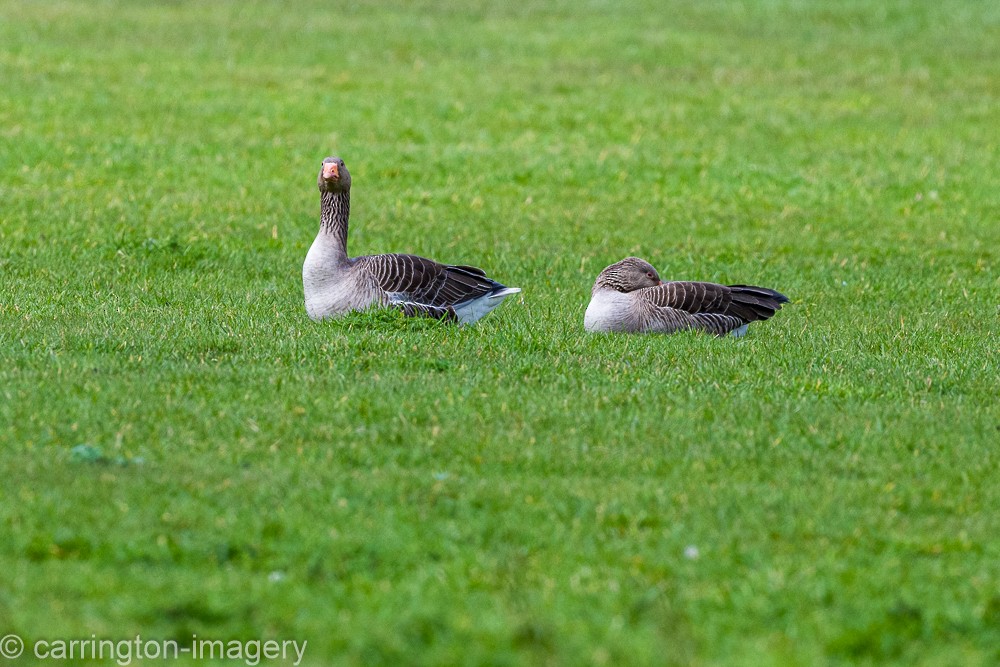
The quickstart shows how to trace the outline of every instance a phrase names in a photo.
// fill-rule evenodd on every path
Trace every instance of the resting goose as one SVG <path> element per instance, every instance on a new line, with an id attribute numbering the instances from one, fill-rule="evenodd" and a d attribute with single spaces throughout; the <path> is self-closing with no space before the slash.
<path id="1" fill-rule="evenodd" d="M 317 184 L 321 193 L 321 222 L 319 232 L 308 252 L 303 267 L 305 305 L 308 315 L 315 320 L 339 316 L 351 311 L 381 306 L 399 309 L 409 316 L 429 317 L 465 323 L 474 323 L 499 305 L 507 296 L 520 292 L 520 288 L 510 288 L 488 278 L 483 270 L 469 266 L 444 265 L 422 257 L 405 254 L 384 254 L 349 258 L 346 249 L 348 230 L 351 178 L 343 160 L 334 156 L 323 160 Z"/>
<path id="2" fill-rule="evenodd" d="M 704 282 L 663 282 L 652 265 L 638 257 L 628 257 L 604 269 L 597 278 L 592 291 L 592 297 L 585 314 L 584 329 L 589 332 L 671 333 L 691 329 L 722 336 L 729 334 L 742 337 L 750 323 L 768 319 L 788 301 L 787 297 L 771 289 L 744 285 L 722 285 Z"/>

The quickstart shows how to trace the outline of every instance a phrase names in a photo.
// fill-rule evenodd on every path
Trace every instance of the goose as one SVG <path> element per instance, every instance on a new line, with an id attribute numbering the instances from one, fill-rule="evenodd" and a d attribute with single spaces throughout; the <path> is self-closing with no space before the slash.
<path id="1" fill-rule="evenodd" d="M 349 258 L 346 249 L 348 230 L 351 178 L 344 161 L 338 157 L 327 157 L 322 162 L 318 178 L 318 187 L 321 194 L 321 212 L 320 229 L 306 256 L 303 266 L 303 282 L 306 311 L 311 319 L 318 320 L 341 316 L 349 312 L 382 306 L 401 310 L 406 316 L 427 317 L 467 324 L 475 322 L 495 308 L 508 296 L 521 292 L 520 288 L 505 286 L 487 277 L 482 269 L 464 265 L 446 265 L 411 254 L 382 254 Z"/>
<path id="2" fill-rule="evenodd" d="M 670 333 L 691 329 L 721 336 L 731 334 L 738 337 L 744 335 L 750 323 L 768 319 L 790 299 L 778 292 L 767 288 L 744 285 L 722 285 L 713 283 L 681 281 L 663 282 L 652 264 L 637 257 L 628 257 L 600 271 L 592 290 L 592 296 L 584 317 L 584 329 L 589 332 Z"/>

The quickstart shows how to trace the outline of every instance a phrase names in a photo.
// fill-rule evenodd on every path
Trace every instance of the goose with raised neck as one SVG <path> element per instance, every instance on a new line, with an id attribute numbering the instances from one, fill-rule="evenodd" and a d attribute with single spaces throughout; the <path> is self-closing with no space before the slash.
<path id="1" fill-rule="evenodd" d="M 385 254 L 349 257 L 347 247 L 350 206 L 351 177 L 343 160 L 337 156 L 323 159 L 317 182 L 321 195 L 320 229 L 303 263 L 303 280 L 305 304 L 308 315 L 315 320 L 341 316 L 349 312 L 376 307 L 396 308 L 409 316 L 429 317 L 469 324 L 480 319 L 500 304 L 508 296 L 520 292 L 520 288 L 508 287 L 487 277 L 482 269 L 464 265 L 446 265 L 418 256 L 406 254 Z"/>

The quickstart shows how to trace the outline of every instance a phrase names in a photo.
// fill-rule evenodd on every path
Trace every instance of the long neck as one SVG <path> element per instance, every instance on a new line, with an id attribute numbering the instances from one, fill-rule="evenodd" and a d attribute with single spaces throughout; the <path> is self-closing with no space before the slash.
<path id="1" fill-rule="evenodd" d="M 321 223 L 320 234 L 328 241 L 339 256 L 346 260 L 347 256 L 346 246 L 347 242 L 350 202 L 349 190 L 339 192 L 322 192 L 321 197 Z"/>

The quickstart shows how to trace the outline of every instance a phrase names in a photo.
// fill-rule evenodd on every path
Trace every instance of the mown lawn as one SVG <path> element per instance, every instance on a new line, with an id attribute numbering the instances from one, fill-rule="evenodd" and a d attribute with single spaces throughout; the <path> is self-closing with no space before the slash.
<path id="1" fill-rule="evenodd" d="M 267 638 L 307 640 L 306 665 L 792 665 L 847 664 L 992 665 L 1000 661 L 1000 345 L 1000 57 L 1000 4 L 968 1 L 552 2 L 3 2 L 0 11 L 0 631 L 25 638 Z M 406 251 L 477 266 L 524 292 L 474 327 L 457 328 L 376 313 L 313 324 L 302 308 L 301 263 L 318 227 L 316 172 L 329 154 L 343 156 L 353 173 L 352 252 Z M 758 283 L 788 293 L 793 303 L 744 338 L 584 336 L 581 317 L 598 270 L 631 253 L 650 259 L 666 278 Z"/>

